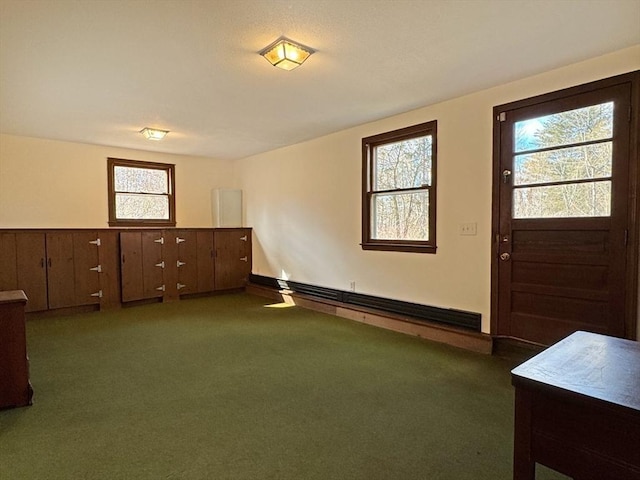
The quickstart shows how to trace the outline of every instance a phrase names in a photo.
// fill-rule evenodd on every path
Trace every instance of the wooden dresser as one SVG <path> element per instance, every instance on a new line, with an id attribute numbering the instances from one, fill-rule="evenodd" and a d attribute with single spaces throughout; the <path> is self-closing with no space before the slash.
<path id="1" fill-rule="evenodd" d="M 29 372 L 26 345 L 25 314 L 25 306 L 28 300 L 22 289 L 13 291 L 0 291 L 0 408 L 9 408 L 30 405 L 32 399 L 33 391 L 29 381 Z"/>

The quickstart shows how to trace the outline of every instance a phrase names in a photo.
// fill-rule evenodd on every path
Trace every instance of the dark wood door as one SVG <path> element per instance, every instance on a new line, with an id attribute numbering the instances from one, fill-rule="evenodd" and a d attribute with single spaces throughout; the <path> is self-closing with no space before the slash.
<path id="1" fill-rule="evenodd" d="M 99 304 L 101 295 L 100 274 L 102 267 L 99 262 L 99 255 L 100 243 L 98 233 L 94 231 L 83 231 L 81 232 L 73 232 L 73 255 L 75 286 L 75 305 L 82 305 Z"/>
<path id="2" fill-rule="evenodd" d="M 245 229 L 235 229 L 231 230 L 225 230 L 215 231 L 214 235 L 215 255 L 215 286 L 216 290 L 223 290 L 241 288 L 246 285 L 251 269 L 251 242 L 250 231 Z"/>
<path id="3" fill-rule="evenodd" d="M 41 233 L 17 233 L 15 237 L 16 241 L 16 261 L 18 280 L 18 288 L 22 290 L 27 294 L 28 301 L 24 310 L 28 312 L 45 310 L 48 308 L 47 293 L 47 279 L 46 260 L 45 235 Z"/>
<path id="4" fill-rule="evenodd" d="M 179 294 L 186 294 L 198 292 L 197 277 L 197 242 L 196 231 L 192 230 L 178 230 L 176 234 L 177 256 L 176 265 L 178 273 L 177 288 Z"/>
<path id="5" fill-rule="evenodd" d="M 214 291 L 214 246 L 213 231 L 208 231 L 197 231 L 196 235 L 197 249 L 197 278 L 198 292 L 202 293 Z"/>
<path id="6" fill-rule="evenodd" d="M 578 329 L 616 336 L 634 335 L 629 329 L 627 295 L 636 295 L 627 291 L 629 248 L 629 215 L 632 208 L 629 193 L 631 81 L 586 86 L 497 108 L 496 121 L 499 165 L 495 165 L 494 211 L 499 221 L 495 222 L 494 297 L 494 312 L 497 316 L 497 334 L 549 345 Z"/>
<path id="7" fill-rule="evenodd" d="M 76 305 L 73 238 L 73 233 L 55 233 L 46 233 L 47 269 L 47 277 L 49 308 L 53 309 L 57 308 L 70 307 Z"/>

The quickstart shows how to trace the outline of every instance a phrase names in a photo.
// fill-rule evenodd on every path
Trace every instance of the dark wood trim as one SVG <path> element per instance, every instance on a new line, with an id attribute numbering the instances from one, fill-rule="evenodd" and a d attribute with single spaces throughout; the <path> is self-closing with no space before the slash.
<path id="1" fill-rule="evenodd" d="M 629 161 L 629 175 L 627 187 L 629 202 L 627 217 L 627 243 L 626 256 L 627 274 L 626 281 L 625 328 L 624 337 L 631 339 L 637 338 L 638 318 L 638 279 L 640 211 L 640 195 L 638 191 L 640 182 L 640 70 L 639 70 L 568 88 L 493 107 L 493 157 L 492 220 L 491 275 L 491 335 L 500 336 L 503 332 L 498 331 L 498 271 L 499 265 L 498 254 L 500 227 L 500 214 L 499 210 L 501 175 L 501 136 L 505 134 L 501 127 L 500 114 L 507 111 L 533 106 L 552 101 L 563 103 L 572 102 L 571 97 L 597 91 L 604 88 L 627 84 L 631 86 L 631 102 L 629 114 L 630 128 Z M 562 219 L 566 221 L 580 221 L 580 219 Z M 527 219 L 519 219 L 521 223 Z M 538 114 L 543 115 L 542 109 Z"/>
<path id="2" fill-rule="evenodd" d="M 363 250 L 391 251 L 435 254 L 437 249 L 436 244 L 437 186 L 437 120 L 423 123 L 363 138 L 362 143 L 362 241 L 361 246 Z M 431 185 L 423 187 L 413 187 L 405 189 L 396 189 L 385 191 L 372 191 L 373 182 L 372 152 L 375 147 L 390 143 L 428 135 L 432 136 Z M 371 196 L 376 193 L 416 192 L 427 190 L 429 197 L 429 241 L 397 240 L 381 240 L 371 238 Z"/>
<path id="3" fill-rule="evenodd" d="M 112 227 L 176 227 L 175 202 L 175 165 L 171 164 L 132 160 L 109 157 L 107 158 L 108 182 L 108 205 L 109 215 L 108 224 Z M 169 209 L 169 220 L 155 219 L 148 220 L 136 219 L 120 219 L 116 218 L 114 178 L 114 166 L 120 166 L 136 168 L 143 168 L 166 171 L 169 178 L 169 191 L 168 195 Z"/>

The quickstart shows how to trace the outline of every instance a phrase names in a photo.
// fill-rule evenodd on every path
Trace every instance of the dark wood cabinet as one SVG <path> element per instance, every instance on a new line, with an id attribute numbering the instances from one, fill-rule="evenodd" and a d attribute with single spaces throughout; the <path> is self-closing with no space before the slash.
<path id="1" fill-rule="evenodd" d="M 165 289 L 163 270 L 165 266 L 162 253 L 162 246 L 164 239 L 161 231 L 137 231 L 133 232 L 120 232 L 121 277 L 122 301 L 126 302 L 151 298 L 162 297 Z"/>
<path id="2" fill-rule="evenodd" d="M 118 307 L 123 303 L 147 299 L 178 300 L 181 296 L 244 288 L 251 272 L 251 228 L 193 228 L 189 229 L 95 229 L 0 230 L 0 290 L 23 290 L 29 299 L 25 311 L 30 312 L 78 307 L 111 308 Z"/>
<path id="3" fill-rule="evenodd" d="M 29 380 L 29 374 L 26 344 L 25 317 L 25 306 L 27 299 L 24 292 L 20 290 L 0 291 L 0 408 L 6 408 L 30 405 L 32 397 L 32 390 Z"/>
<path id="4" fill-rule="evenodd" d="M 29 299 L 26 312 L 94 304 L 99 303 L 101 294 L 99 273 L 102 269 L 98 257 L 99 238 L 96 232 L 69 232 L 56 231 L 44 233 L 0 233 L 0 264 L 2 272 L 0 276 L 0 289 L 23 289 Z"/>
<path id="5" fill-rule="evenodd" d="M 215 286 L 216 290 L 224 290 L 242 288 L 247 284 L 249 275 L 251 272 L 251 230 L 239 228 L 237 229 L 223 229 L 214 231 L 215 261 Z"/>

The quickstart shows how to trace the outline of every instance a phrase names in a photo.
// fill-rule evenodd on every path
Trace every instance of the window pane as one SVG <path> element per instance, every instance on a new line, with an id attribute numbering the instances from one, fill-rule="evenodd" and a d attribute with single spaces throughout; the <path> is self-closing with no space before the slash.
<path id="1" fill-rule="evenodd" d="M 114 186 L 116 192 L 148 193 L 163 194 L 168 194 L 168 173 L 166 170 L 156 169 L 114 166 Z"/>
<path id="2" fill-rule="evenodd" d="M 374 182 L 373 191 L 413 188 L 431 184 L 432 144 L 432 136 L 428 135 L 398 142 L 381 145 L 375 148 L 374 153 L 373 170 Z"/>
<path id="3" fill-rule="evenodd" d="M 612 164 L 612 142 L 602 143 L 541 152 L 530 154 L 516 155 L 514 163 L 514 184 L 519 185 L 572 180 L 610 177 Z"/>
<path id="4" fill-rule="evenodd" d="M 410 240 L 429 241 L 429 191 L 419 191 L 421 192 L 385 194 L 373 194 L 372 199 L 372 238 L 382 240 Z"/>
<path id="5" fill-rule="evenodd" d="M 116 193 L 115 201 L 116 205 L 116 219 L 123 219 L 160 220 L 169 220 L 169 202 L 167 196 L 157 195 L 150 195 L 130 194 Z"/>
<path id="6" fill-rule="evenodd" d="M 544 218 L 609 216 L 611 209 L 611 181 L 600 181 L 596 182 L 551 186 L 515 188 L 513 192 L 513 218 Z"/>
<path id="7" fill-rule="evenodd" d="M 613 102 L 601 104 L 522 121 L 515 123 L 515 152 L 519 152 L 583 142 L 612 138 L 613 132 Z"/>

